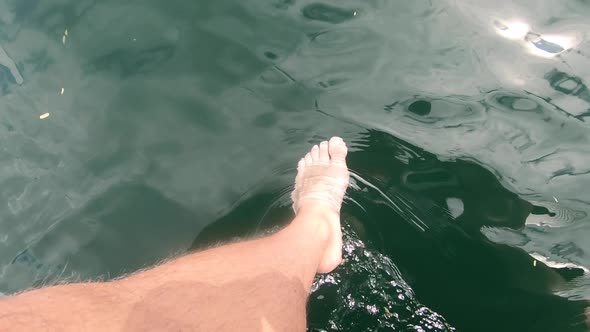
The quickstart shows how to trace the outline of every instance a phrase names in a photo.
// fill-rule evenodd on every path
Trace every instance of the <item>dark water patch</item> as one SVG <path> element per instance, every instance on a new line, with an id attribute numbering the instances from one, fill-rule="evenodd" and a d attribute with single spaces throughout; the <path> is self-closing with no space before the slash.
<path id="1" fill-rule="evenodd" d="M 432 107 L 430 102 L 425 100 L 417 100 L 419 101 L 414 102 L 408 106 L 408 111 L 420 116 L 425 116 L 430 114 L 431 108 Z"/>
<path id="2" fill-rule="evenodd" d="M 544 77 L 550 84 L 552 88 L 559 92 L 570 95 L 577 95 L 583 92 L 587 93 L 588 89 L 586 85 L 585 85 L 580 77 L 573 76 L 561 71 L 554 69 L 547 73 Z"/>
<path id="3" fill-rule="evenodd" d="M 254 119 L 254 125 L 259 128 L 270 128 L 277 124 L 278 120 L 278 117 L 276 113 L 272 112 L 267 112 L 269 113 L 265 113 L 258 116 Z"/>
<path id="4" fill-rule="evenodd" d="M 420 124 L 436 127 L 454 127 L 482 121 L 485 111 L 481 104 L 470 101 L 466 99 L 453 97 L 439 98 L 420 98 L 416 97 L 407 100 L 397 101 L 383 107 L 386 112 L 400 112 Z"/>
<path id="5" fill-rule="evenodd" d="M 277 65 L 284 61 L 286 57 L 284 51 L 280 49 L 273 46 L 264 46 L 266 47 L 261 47 L 256 50 L 257 55 L 260 60 L 266 63 L 273 64 Z"/>
<path id="6" fill-rule="evenodd" d="M 550 211 L 545 207 L 535 207 L 531 212 L 532 214 L 539 215 L 547 215 L 551 217 L 557 216 L 556 215 L 556 213 Z"/>
<path id="7" fill-rule="evenodd" d="M 315 3 L 305 6 L 302 10 L 303 16 L 309 19 L 329 23 L 335 24 L 339 24 L 350 20 L 354 18 L 357 14 L 356 10 L 350 9 L 341 8 L 321 3 Z"/>
<path id="8" fill-rule="evenodd" d="M 534 206 L 503 187 L 494 174 L 479 165 L 464 161 L 438 161 L 426 152 L 376 132 L 367 135 L 366 150 L 350 153 L 349 166 L 358 173 L 379 179 L 381 191 L 393 201 L 401 194 L 409 205 L 393 204 L 375 204 L 384 200 L 370 190 L 358 196 L 350 193 L 363 210 L 349 211 L 366 227 L 367 241 L 391 258 L 416 292 L 417 298 L 440 313 L 461 331 L 523 331 L 534 325 L 536 331 L 581 331 L 581 313 L 588 304 L 584 301 L 573 302 L 554 295 L 552 289 L 565 282 L 560 271 L 536 261 L 523 250 L 508 245 L 492 244 L 481 233 L 481 227 L 507 227 L 517 230 L 523 227 Z M 414 150 L 418 157 L 407 163 L 393 157 L 401 146 Z M 452 219 L 445 209 L 449 197 L 462 202 L 463 210 Z M 412 210 L 413 216 L 424 222 L 423 232 L 408 224 L 403 211 Z M 411 186 L 406 179 L 415 177 L 422 178 L 421 186 Z"/>
<path id="9" fill-rule="evenodd" d="M 556 69 L 554 69 L 547 73 L 544 77 L 555 91 L 567 95 L 574 96 L 588 104 L 590 104 L 590 91 L 587 86 L 581 78 Z M 590 116 L 590 107 L 587 107 L 587 109 L 575 115 L 579 120 L 585 121 L 584 119 Z"/>
<path id="10" fill-rule="evenodd" d="M 588 216 L 587 212 L 568 208 L 560 204 L 554 203 L 544 203 L 541 208 L 534 213 L 540 215 L 545 215 L 551 218 L 547 223 L 548 225 L 559 226 L 565 225 L 582 221 Z"/>
<path id="11" fill-rule="evenodd" d="M 273 61 L 278 59 L 278 55 L 270 51 L 266 51 L 265 53 L 264 51 L 264 56 L 268 59 Z"/>
<path id="12" fill-rule="evenodd" d="M 520 96 L 515 94 L 511 94 L 503 92 L 496 92 L 488 95 L 486 99 L 487 99 L 489 105 L 495 106 L 503 110 L 512 111 L 520 111 L 540 113 L 544 113 L 543 107 L 536 101 L 526 96 Z"/>

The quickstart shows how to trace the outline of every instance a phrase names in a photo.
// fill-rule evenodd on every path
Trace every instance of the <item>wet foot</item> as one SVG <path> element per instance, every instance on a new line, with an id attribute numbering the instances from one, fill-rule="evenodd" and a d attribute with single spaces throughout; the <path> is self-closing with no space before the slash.
<path id="1" fill-rule="evenodd" d="M 324 219 L 328 226 L 328 233 L 326 249 L 318 267 L 318 273 L 325 273 L 330 272 L 342 262 L 342 235 L 340 225 L 340 210 L 345 193 L 349 183 L 349 173 L 346 163 L 347 147 L 341 138 L 334 137 L 328 142 L 323 142 L 318 146 L 314 146 L 310 152 L 299 161 L 294 193 L 292 192 L 293 208 L 298 216 L 303 214 L 320 222 Z"/>

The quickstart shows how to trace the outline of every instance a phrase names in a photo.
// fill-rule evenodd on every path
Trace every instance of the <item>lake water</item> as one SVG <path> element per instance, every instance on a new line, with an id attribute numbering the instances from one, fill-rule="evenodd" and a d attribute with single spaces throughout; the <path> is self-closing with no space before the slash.
<path id="1" fill-rule="evenodd" d="M 445 198 L 436 204 L 458 220 L 485 220 L 483 234 L 490 241 L 526 251 L 537 261 L 584 271 L 590 266 L 590 134 L 590 90 L 586 87 L 590 76 L 590 2 L 581 0 L 549 1 L 416 0 L 314 1 L 288 0 L 220 1 L 0 0 L 0 203 L 0 292 L 10 293 L 52 281 L 109 278 L 141 268 L 188 249 L 201 231 L 265 184 L 278 188 L 270 201 L 284 203 L 295 174 L 295 163 L 312 144 L 336 134 L 348 141 L 352 155 L 361 156 L 350 166 L 359 176 L 354 195 L 362 198 L 362 179 L 388 197 L 380 180 L 411 167 L 412 174 L 442 168 L 459 177 L 452 185 L 409 186 L 411 201 L 420 202 L 435 191 Z M 558 290 L 565 298 L 590 298 L 590 280 L 585 273 Z M 399 162 L 384 170 L 378 151 L 363 162 L 363 154 L 390 137 L 398 141 L 386 144 Z M 365 239 L 397 262 L 388 244 L 397 238 L 380 227 Z M 442 307 L 425 293 L 418 292 L 417 298 L 427 306 Z M 412 169 L 409 159 L 435 160 Z M 376 218 L 366 215 L 358 223 L 368 225 Z M 368 132 L 378 132 L 380 139 L 368 138 Z M 400 264 L 413 267 L 400 256 Z"/>

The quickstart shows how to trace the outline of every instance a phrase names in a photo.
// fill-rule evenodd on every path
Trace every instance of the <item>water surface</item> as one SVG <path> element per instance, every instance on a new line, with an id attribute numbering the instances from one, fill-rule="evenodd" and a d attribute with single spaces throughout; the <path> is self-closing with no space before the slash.
<path id="1" fill-rule="evenodd" d="M 188 2 L 184 1 L 0 0 L 0 201 L 6 205 L 0 211 L 0 292 L 9 293 L 51 281 L 114 277 L 186 250 L 201 231 L 258 185 L 270 179 L 275 187 L 287 188 L 294 179 L 294 164 L 312 143 L 336 134 L 348 141 L 353 152 L 369 149 L 362 140 L 367 130 L 377 129 L 433 154 L 441 161 L 467 160 L 490 171 L 503 188 L 532 206 L 523 229 L 487 228 L 484 233 L 493 241 L 520 248 L 543 261 L 590 268 L 589 184 L 589 110 L 590 46 L 588 42 L 590 5 L 582 0 L 552 1 L 334 1 L 266 0 L 243 2 L 233 0 Z M 560 291 L 571 298 L 589 298 L 590 284 L 585 276 Z M 483 205 L 476 215 L 490 216 L 503 206 Z M 461 215 L 461 197 L 442 206 Z M 495 202 L 486 186 L 480 193 L 482 202 Z"/>

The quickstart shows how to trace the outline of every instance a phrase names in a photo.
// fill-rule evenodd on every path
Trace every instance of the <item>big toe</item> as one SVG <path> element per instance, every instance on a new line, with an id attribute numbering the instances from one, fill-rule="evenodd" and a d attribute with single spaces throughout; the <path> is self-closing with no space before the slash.
<path id="1" fill-rule="evenodd" d="M 346 164 L 347 147 L 342 138 L 338 137 L 332 137 L 329 142 L 329 152 L 332 162 Z"/>

